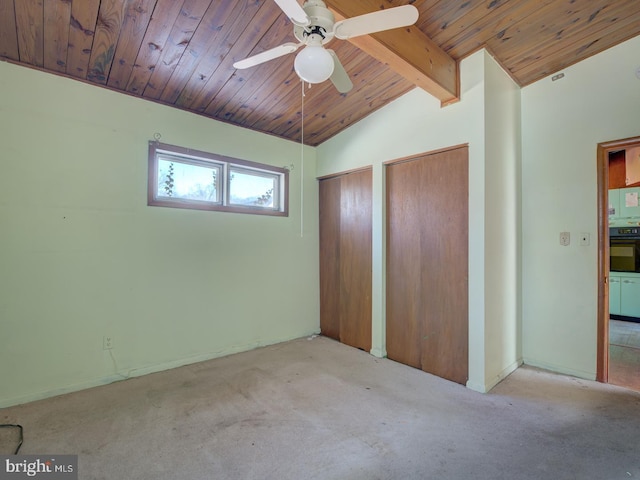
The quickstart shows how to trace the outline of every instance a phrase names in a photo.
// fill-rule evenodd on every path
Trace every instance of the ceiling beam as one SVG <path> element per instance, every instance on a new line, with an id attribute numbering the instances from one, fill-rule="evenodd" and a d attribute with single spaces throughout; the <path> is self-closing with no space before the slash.
<path id="1" fill-rule="evenodd" d="M 459 91 L 458 68 L 456 61 L 451 57 L 418 28 L 413 25 L 405 28 L 399 28 L 370 35 L 366 35 L 349 39 L 352 44 L 379 61 L 385 64 L 412 83 L 439 99 L 444 106 L 459 100 Z M 324 0 L 335 16 L 337 21 L 376 11 L 388 4 L 388 8 L 393 7 L 388 0 Z"/>

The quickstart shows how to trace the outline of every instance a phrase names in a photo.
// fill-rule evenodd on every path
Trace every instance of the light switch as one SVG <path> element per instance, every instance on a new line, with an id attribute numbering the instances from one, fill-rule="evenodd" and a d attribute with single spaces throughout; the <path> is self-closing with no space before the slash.
<path id="1" fill-rule="evenodd" d="M 564 246 L 568 246 L 570 243 L 570 232 L 560 232 L 560 245 Z"/>

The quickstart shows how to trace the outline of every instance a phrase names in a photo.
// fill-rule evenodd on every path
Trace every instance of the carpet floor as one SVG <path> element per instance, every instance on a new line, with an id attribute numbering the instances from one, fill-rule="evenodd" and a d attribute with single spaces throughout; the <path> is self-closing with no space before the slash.
<path id="1" fill-rule="evenodd" d="M 20 454 L 78 454 L 80 479 L 297 479 L 390 479 L 579 480 L 640 479 L 640 393 L 526 367 L 520 368 L 486 395 L 391 361 L 377 358 L 321 336 L 289 342 L 74 393 L 0 410 L 0 423 L 21 423 L 24 427 L 24 443 Z M 9 430 L 0 437 L 0 453 L 11 453 L 16 443 Z"/>

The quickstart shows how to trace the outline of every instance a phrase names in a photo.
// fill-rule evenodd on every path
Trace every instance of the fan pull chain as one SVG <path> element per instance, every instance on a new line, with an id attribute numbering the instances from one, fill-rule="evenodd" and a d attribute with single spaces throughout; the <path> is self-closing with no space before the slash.
<path id="1" fill-rule="evenodd" d="M 301 199 L 300 203 L 301 207 L 300 216 L 300 235 L 303 239 L 304 231 L 304 164 L 304 108 L 305 88 L 305 84 L 304 80 L 301 80 L 301 148 L 301 164 L 300 187 L 300 191 Z"/>

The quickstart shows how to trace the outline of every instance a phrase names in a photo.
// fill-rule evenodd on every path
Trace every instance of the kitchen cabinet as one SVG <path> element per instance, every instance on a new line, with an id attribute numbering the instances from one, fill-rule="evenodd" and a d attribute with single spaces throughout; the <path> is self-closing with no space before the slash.
<path id="1" fill-rule="evenodd" d="M 615 152 L 609 154 L 609 175 L 608 190 L 640 186 L 640 145 L 635 147 Z"/>
<path id="2" fill-rule="evenodd" d="M 640 217 L 640 187 L 630 187 L 630 188 L 619 189 L 619 202 L 620 206 L 619 209 L 620 211 L 619 218 Z"/>
<path id="3" fill-rule="evenodd" d="M 611 315 L 621 315 L 620 310 L 621 299 L 620 296 L 620 280 L 621 280 L 619 276 L 614 276 L 614 273 L 611 273 L 609 280 L 609 306 Z"/>
<path id="4" fill-rule="evenodd" d="M 608 217 L 610 222 L 617 220 L 620 216 L 620 189 L 612 189 L 608 191 Z"/>
<path id="5" fill-rule="evenodd" d="M 623 316 L 640 318 L 640 274 L 617 272 L 610 272 L 609 283 L 609 300 L 610 314 Z"/>
<path id="6" fill-rule="evenodd" d="M 608 190 L 608 217 L 610 225 L 617 224 L 628 224 L 629 220 L 626 221 L 622 219 L 632 219 L 634 225 L 640 222 L 640 187 L 628 187 L 630 188 L 612 189 Z"/>
<path id="7" fill-rule="evenodd" d="M 625 185 L 631 185 L 640 183 L 640 146 L 637 147 L 626 149 L 625 160 Z"/>
<path id="8" fill-rule="evenodd" d="M 621 315 L 633 317 L 640 317 L 640 278 L 632 277 L 621 277 L 620 288 L 620 307 Z"/>

